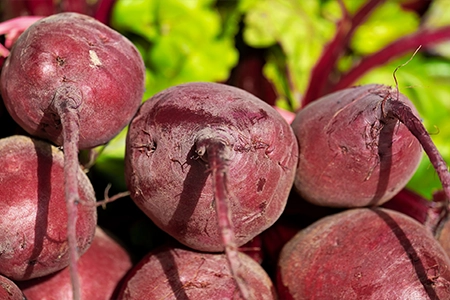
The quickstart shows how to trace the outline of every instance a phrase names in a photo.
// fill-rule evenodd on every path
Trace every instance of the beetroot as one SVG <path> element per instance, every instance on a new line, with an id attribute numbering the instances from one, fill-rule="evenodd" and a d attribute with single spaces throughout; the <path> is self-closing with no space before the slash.
<path id="1" fill-rule="evenodd" d="M 93 18 L 76 13 L 61 13 L 41 19 L 34 23 L 19 36 L 2 68 L 0 88 L 6 107 L 16 122 L 32 135 L 47 139 L 64 148 L 65 160 L 66 204 L 67 203 L 70 256 L 75 299 L 79 298 L 80 289 L 77 276 L 76 264 L 79 254 L 76 250 L 75 223 L 77 204 L 79 200 L 76 171 L 78 167 L 78 150 L 89 148 L 106 143 L 126 126 L 137 110 L 143 96 L 145 67 L 142 58 L 134 45 L 122 35 Z"/>
<path id="2" fill-rule="evenodd" d="M 98 226 L 92 244 L 86 252 L 80 258 L 78 264 L 78 269 L 83 289 L 81 293 L 82 298 L 88 300 L 108 300 L 118 298 L 114 294 L 125 274 L 131 269 L 132 265 L 129 254 L 113 238 L 108 235 Z M 72 290 L 70 278 L 69 269 L 65 268 L 59 272 L 43 277 L 17 283 L 22 290 L 28 300 L 40 300 L 42 299 L 51 300 L 72 299 Z"/>
<path id="3" fill-rule="evenodd" d="M 432 234 L 419 222 L 401 213 L 383 208 L 355 208 L 321 219 L 300 232 L 283 247 L 278 264 L 277 288 L 281 299 L 433 299 L 450 299 L 450 260 Z"/>
<path id="4" fill-rule="evenodd" d="M 125 127 L 136 111 L 142 99 L 144 84 L 144 66 L 141 56 L 131 42 L 112 29 L 90 17 L 75 13 L 61 13 L 35 21 L 16 41 L 7 60 L 2 68 L 1 91 L 6 107 L 14 119 L 30 134 L 52 141 L 58 145 L 63 145 L 65 122 L 62 118 L 62 110 L 72 107 L 76 112 L 80 139 L 78 145 L 80 149 L 90 148 L 107 142 Z"/>
<path id="5" fill-rule="evenodd" d="M 223 251 L 224 247 L 217 224 L 215 194 L 211 172 L 214 168 L 208 161 L 214 156 L 208 144 L 217 139 L 223 145 L 222 166 L 226 168 L 227 190 L 233 223 L 238 245 L 242 245 L 267 228 L 277 219 L 283 210 L 291 187 L 296 161 L 297 144 L 289 125 L 269 106 L 245 91 L 229 86 L 213 83 L 190 83 L 169 88 L 143 103 L 135 118 L 131 122 L 127 138 L 126 167 L 126 177 L 132 198 L 143 211 L 160 227 L 183 243 L 192 248 L 205 251 Z"/>
<path id="6" fill-rule="evenodd" d="M 224 254 L 203 253 L 181 248 L 165 246 L 152 251 L 136 265 L 126 278 L 118 298 L 119 300 L 158 299 L 242 299 L 239 295 L 239 291 L 233 279 Z M 259 264 L 243 253 L 239 253 L 239 259 L 242 264 L 244 279 L 248 285 L 251 299 L 255 300 L 262 299 L 278 299 L 271 280 Z"/>
<path id="7" fill-rule="evenodd" d="M 67 235 L 67 223 L 68 217 L 65 209 L 64 178 L 64 157 L 61 151 L 47 142 L 38 140 L 23 136 L 11 136 L 0 140 L 0 182 L 2 187 L 0 193 L 0 273 L 14 280 L 23 280 L 43 276 L 65 268 L 69 263 L 69 257 Z M 94 191 L 89 179 L 79 167 L 78 172 L 80 203 L 77 215 L 76 239 L 78 249 L 81 254 L 87 250 L 93 238 L 97 219 Z"/>
<path id="8" fill-rule="evenodd" d="M 30 299 L 26 299 L 22 292 L 19 288 L 14 282 L 9 279 L 5 277 L 0 275 L 0 299 L 5 300 L 28 300 Z"/>
<path id="9" fill-rule="evenodd" d="M 292 125 L 300 145 L 299 162 L 295 182 L 295 188 L 303 198 L 317 205 L 337 207 L 358 207 L 381 204 L 389 200 L 403 188 L 415 172 L 422 156 L 422 146 L 416 138 L 399 118 L 417 119 L 417 113 L 412 104 L 405 96 L 386 86 L 373 84 L 355 87 L 335 92 L 313 102 L 299 111 Z M 410 110 L 406 116 L 405 109 Z"/>
<path id="10" fill-rule="evenodd" d="M 125 159 L 125 174 L 131 197 L 142 210 L 162 229 L 187 246 L 202 251 L 226 251 L 233 271 L 237 270 L 236 249 L 273 224 L 283 211 L 292 185 L 297 161 L 297 142 L 290 126 L 272 107 L 243 90 L 222 84 L 197 82 L 175 86 L 161 92 L 144 102 L 129 126 Z"/>

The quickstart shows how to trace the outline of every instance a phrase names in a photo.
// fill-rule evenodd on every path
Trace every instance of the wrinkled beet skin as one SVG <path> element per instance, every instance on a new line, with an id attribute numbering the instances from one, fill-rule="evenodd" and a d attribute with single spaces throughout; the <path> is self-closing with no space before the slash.
<path id="1" fill-rule="evenodd" d="M 396 91 L 386 86 L 374 84 L 350 88 L 330 94 L 313 102 L 298 112 L 292 126 L 299 142 L 299 164 L 294 184 L 296 189 L 303 198 L 317 205 L 336 207 L 360 207 L 372 205 L 379 205 L 389 200 L 403 188 L 416 170 L 422 156 L 422 148 L 417 140 L 402 123 L 393 120 L 381 127 L 386 120 L 382 116 L 382 102 L 389 93 L 395 99 Z M 417 114 L 410 101 L 400 93 L 399 100 L 409 105 L 417 116 Z"/>
<path id="2" fill-rule="evenodd" d="M 230 145 L 230 158 L 228 162 L 228 186 L 231 214 L 238 246 L 242 245 L 273 224 L 283 211 L 292 185 L 297 161 L 298 146 L 291 128 L 273 108 L 245 91 L 226 85 L 214 83 L 191 83 L 170 88 L 156 95 L 144 103 L 131 123 L 128 131 L 125 161 L 125 173 L 128 187 L 134 201 L 158 226 L 184 244 L 194 249 L 206 251 L 220 251 L 224 250 L 218 227 L 211 177 L 202 159 L 195 159 L 195 141 L 199 131 L 204 128 L 214 128 L 231 136 Z"/>
<path id="3" fill-rule="evenodd" d="M 132 268 L 132 263 L 129 254 L 114 239 L 109 236 L 99 227 L 97 227 L 94 238 L 90 247 L 80 258 L 78 264 L 78 270 L 81 280 L 81 284 L 83 288 L 81 293 L 82 299 L 95 300 L 104 300 L 117 299 L 114 293 L 126 274 Z M 22 290 L 28 300 L 40 300 L 42 299 L 51 300 L 72 299 L 72 289 L 69 270 L 70 269 L 66 268 L 58 272 L 47 276 L 17 283 Z"/>
<path id="4" fill-rule="evenodd" d="M 48 143 L 22 136 L 13 136 L 0 140 L 0 183 L 3 188 L 0 191 L 0 273 L 14 280 L 23 280 L 46 275 L 62 269 L 68 265 L 67 220 L 64 187 L 64 157 L 61 151 Z M 94 190 L 89 180 L 80 167 L 79 172 L 79 191 L 81 202 L 78 206 L 77 223 L 77 235 L 79 251 L 83 253 L 87 250 L 94 236 L 97 219 Z"/>
<path id="5" fill-rule="evenodd" d="M 228 267 L 226 256 L 222 254 L 216 254 L 196 252 L 192 250 L 173 247 L 161 247 L 149 253 L 137 264 L 127 276 L 119 293 L 118 300 L 159 299 L 242 299 Z M 239 253 L 239 259 L 244 270 L 244 278 L 252 294 L 252 300 L 277 299 L 275 289 L 271 280 L 262 267 L 252 259 L 243 253 Z"/>
<path id="6" fill-rule="evenodd" d="M 0 276 L 0 299 L 5 300 L 30 300 L 25 298 L 22 292 L 19 288 L 14 282 L 7 278 L 1 275 Z"/>
<path id="7" fill-rule="evenodd" d="M 450 299 L 450 261 L 443 249 L 428 230 L 415 220 L 399 212 L 381 208 L 372 209 L 364 208 L 356 208 L 323 218 L 300 232 L 283 247 L 278 264 L 277 281 L 277 290 L 281 299 L 363 299 L 372 300 L 405 299 Z"/>
<path id="8" fill-rule="evenodd" d="M 58 145 L 62 145 L 62 134 L 59 119 L 50 108 L 56 90 L 62 86 L 74 86 L 80 90 L 82 95 L 82 102 L 78 109 L 80 120 L 80 149 L 90 148 L 107 142 L 126 126 L 137 110 L 141 102 L 144 89 L 144 80 L 145 66 L 139 53 L 133 44 L 117 32 L 90 17 L 74 13 L 61 13 L 39 20 L 31 26 L 19 37 L 3 67 L 1 79 L 1 91 L 6 107 L 16 122 L 32 135 L 50 140 Z"/>

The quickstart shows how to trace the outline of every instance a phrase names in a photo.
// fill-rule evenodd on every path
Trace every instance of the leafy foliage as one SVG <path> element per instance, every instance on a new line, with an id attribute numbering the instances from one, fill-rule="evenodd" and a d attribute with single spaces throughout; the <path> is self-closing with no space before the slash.
<path id="1" fill-rule="evenodd" d="M 231 68 L 236 64 L 238 56 L 232 34 L 223 35 L 222 22 L 219 12 L 213 8 L 211 0 L 193 0 L 189 1 L 163 0 L 154 1 L 148 0 L 119 0 L 114 7 L 111 24 L 115 28 L 128 35 L 138 45 L 147 66 L 147 78 L 145 99 L 159 91 L 173 85 L 194 81 L 223 81 L 227 79 Z"/>

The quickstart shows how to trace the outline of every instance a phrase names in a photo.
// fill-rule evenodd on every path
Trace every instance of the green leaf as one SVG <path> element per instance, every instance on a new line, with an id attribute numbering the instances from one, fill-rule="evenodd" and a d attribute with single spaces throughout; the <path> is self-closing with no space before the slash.
<path id="1" fill-rule="evenodd" d="M 351 42 L 351 47 L 356 54 L 363 55 L 370 54 L 376 52 L 386 45 L 400 37 L 413 32 L 417 30 L 420 22 L 419 17 L 413 12 L 402 9 L 399 3 L 394 1 L 385 1 L 387 2 L 375 9 L 366 22 L 359 26 L 355 32 Z"/>
<path id="2" fill-rule="evenodd" d="M 214 0 L 191 0 L 187 1 L 179 0 L 118 0 L 114 8 L 112 16 L 112 26 L 123 33 L 128 35 L 132 42 L 138 45 L 147 66 L 146 98 L 172 85 L 193 81 L 222 81 L 227 79 L 231 70 L 238 61 L 238 53 L 234 46 L 234 36 L 237 30 L 237 25 L 231 22 L 227 23 L 228 29 L 224 29 L 220 12 L 213 6 Z"/>
<path id="3" fill-rule="evenodd" d="M 156 8 L 157 1 L 137 0 L 121 0 L 116 2 L 112 11 L 111 22 L 111 26 L 120 32 L 127 33 L 131 32 L 144 37 L 150 41 L 158 35 L 158 28 L 156 25 L 156 16 L 153 12 Z"/>
<path id="4" fill-rule="evenodd" d="M 252 47 L 273 47 L 275 45 L 280 45 L 286 58 L 286 65 L 289 72 L 291 84 L 290 85 L 292 95 L 299 95 L 305 91 L 310 75 L 311 70 L 319 57 L 326 43 L 330 40 L 334 33 L 335 29 L 335 20 L 325 18 L 320 1 L 274 0 L 258 0 L 260 1 L 242 0 L 240 8 L 247 11 L 244 19 L 245 25 L 243 35 L 245 42 Z M 276 74 L 273 72 L 274 68 L 270 67 L 273 70 L 268 72 L 271 80 L 276 80 L 282 76 L 286 76 L 286 72 L 282 70 L 284 68 L 277 68 L 282 73 Z M 281 95 L 286 94 L 286 90 L 278 90 Z"/>

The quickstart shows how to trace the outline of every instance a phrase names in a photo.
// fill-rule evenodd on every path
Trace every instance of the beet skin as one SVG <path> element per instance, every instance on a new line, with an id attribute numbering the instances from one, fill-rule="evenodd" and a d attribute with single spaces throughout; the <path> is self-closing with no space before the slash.
<path id="1" fill-rule="evenodd" d="M 138 206 L 162 229 L 190 248 L 205 251 L 224 251 L 224 243 L 221 238 L 216 210 L 222 202 L 217 200 L 226 197 L 233 226 L 227 232 L 234 231 L 238 248 L 274 223 L 283 211 L 292 186 L 297 162 L 298 148 L 296 139 L 288 123 L 270 106 L 244 90 L 222 84 L 197 82 L 175 86 L 161 92 L 144 102 L 129 127 L 125 160 L 125 174 L 131 196 Z M 217 179 L 216 173 L 223 181 Z M 214 154 L 212 150 L 220 150 Z"/>
<path id="2" fill-rule="evenodd" d="M 226 256 L 222 254 L 203 253 L 194 251 L 188 249 L 164 246 L 151 252 L 134 267 L 125 280 L 119 296 L 118 300 L 187 299 L 242 299 L 229 268 Z M 270 300 L 277 299 L 274 287 L 269 277 L 262 267 L 251 258 L 239 252 L 239 259 L 245 272 L 244 280 L 248 285 L 252 300 Z"/>
<path id="3" fill-rule="evenodd" d="M 44 141 L 22 136 L 12 136 L 0 140 L 0 204 L 0 273 L 14 280 L 23 280 L 43 276 L 65 268 L 69 263 L 67 233 L 67 218 L 64 184 L 64 156 L 61 150 Z M 83 254 L 89 247 L 94 236 L 97 219 L 94 190 L 86 174 L 78 167 L 78 173 L 80 201 L 78 205 L 76 235 L 79 254 Z"/>
<path id="4" fill-rule="evenodd" d="M 65 12 L 40 19 L 23 32 L 15 43 L 2 69 L 1 80 L 1 92 L 7 109 L 16 122 L 29 133 L 35 136 L 47 139 L 58 145 L 63 145 L 62 125 L 59 113 L 60 105 L 58 97 L 63 97 L 75 103 L 66 103 L 67 106 L 73 105 L 77 111 L 79 119 L 79 149 L 85 149 L 106 143 L 126 126 L 138 108 L 144 91 L 144 78 L 145 68 L 142 58 L 134 45 L 121 34 L 91 17 L 77 13 Z"/>
<path id="5" fill-rule="evenodd" d="M 450 260 L 430 231 L 417 221 L 403 214 L 392 210 L 381 208 L 370 209 L 366 208 L 355 208 L 323 218 L 301 231 L 283 247 L 278 264 L 277 289 L 281 299 L 358 299 L 377 300 L 400 299 L 450 299 Z"/>
<path id="6" fill-rule="evenodd" d="M 345 89 L 325 96 L 311 103 L 297 113 L 292 125 L 299 143 L 299 162 L 295 182 L 295 188 L 303 198 L 317 205 L 336 207 L 358 207 L 380 205 L 390 199 L 405 186 L 414 173 L 423 155 L 423 151 L 420 143 L 404 124 L 391 115 L 387 108 L 390 101 L 396 100 L 397 94 L 396 90 L 383 85 L 372 84 Z M 398 94 L 398 100 L 407 105 L 416 116 L 418 114 L 411 103 L 403 94 Z"/>
<path id="7" fill-rule="evenodd" d="M 0 299 L 5 300 L 28 300 L 30 299 L 26 299 L 22 292 L 19 288 L 14 282 L 7 278 L 1 275 L 0 276 Z"/>
<path id="8" fill-rule="evenodd" d="M 80 258 L 78 262 L 78 270 L 83 288 L 81 294 L 82 299 L 91 300 L 108 300 L 117 299 L 117 295 L 114 294 L 124 276 L 132 268 L 132 263 L 129 255 L 113 238 L 109 236 L 99 227 L 97 227 L 94 238 L 90 247 Z M 69 269 L 68 267 L 60 271 L 50 275 L 26 281 L 18 282 L 18 285 L 22 290 L 28 300 L 52 300 L 73 299 Z"/>

